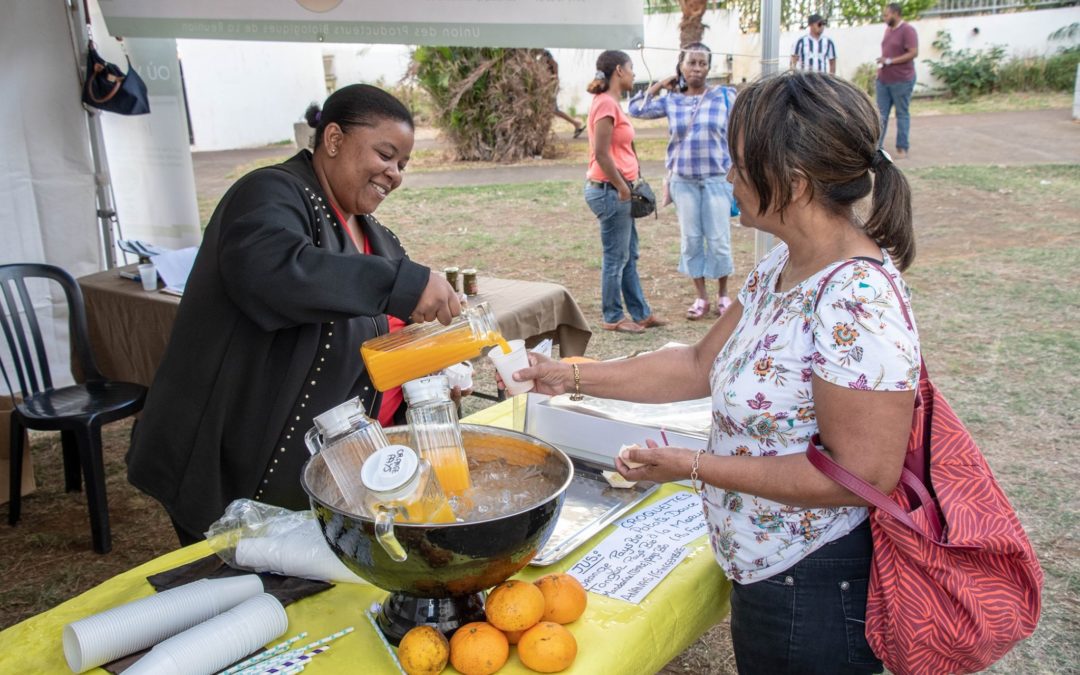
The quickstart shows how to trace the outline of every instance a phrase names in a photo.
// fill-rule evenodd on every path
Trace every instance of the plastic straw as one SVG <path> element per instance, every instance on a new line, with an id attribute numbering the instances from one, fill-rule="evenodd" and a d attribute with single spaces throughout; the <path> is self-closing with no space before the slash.
<path id="1" fill-rule="evenodd" d="M 265 661 L 278 655 L 287 650 L 288 646 L 306 637 L 309 634 L 305 631 L 268 649 L 219 673 L 219 675 L 233 675 L 245 670 L 250 666 Z"/>
<path id="2" fill-rule="evenodd" d="M 381 641 L 400 675 L 407 675 L 402 667 L 394 650 L 385 637 L 375 620 L 373 611 L 368 611 L 363 613 L 372 626 L 374 631 Z M 373 610 L 377 611 L 378 605 L 373 603 Z"/>
<path id="3" fill-rule="evenodd" d="M 324 646 L 306 653 L 299 653 L 284 659 L 270 667 L 265 668 L 260 672 L 264 675 L 279 675 L 285 672 L 291 672 L 293 668 L 300 667 L 301 669 L 316 656 L 330 649 L 330 646 Z"/>
<path id="4" fill-rule="evenodd" d="M 669 446 L 670 445 L 664 429 L 662 426 L 659 431 L 662 439 L 665 446 Z"/>

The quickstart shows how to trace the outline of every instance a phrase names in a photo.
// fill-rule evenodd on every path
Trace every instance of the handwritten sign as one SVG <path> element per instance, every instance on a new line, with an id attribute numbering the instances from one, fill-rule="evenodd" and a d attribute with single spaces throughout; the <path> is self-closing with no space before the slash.
<path id="1" fill-rule="evenodd" d="M 679 544 L 647 534 L 625 530 L 619 530 L 603 540 L 596 548 L 581 559 L 569 572 L 589 591 L 637 604 L 680 562 L 688 555 L 687 549 Z"/>
<path id="2" fill-rule="evenodd" d="M 605 538 L 598 546 L 584 556 L 568 571 L 589 591 L 637 604 L 690 553 L 683 545 L 704 534 L 707 528 L 699 498 L 690 493 L 680 492 L 632 515 L 619 522 L 614 533 Z"/>
<path id="3" fill-rule="evenodd" d="M 681 544 L 687 543 L 707 533 L 707 525 L 699 497 L 689 492 L 681 491 L 669 497 L 629 516 L 616 524 L 621 529 L 650 534 Z"/>

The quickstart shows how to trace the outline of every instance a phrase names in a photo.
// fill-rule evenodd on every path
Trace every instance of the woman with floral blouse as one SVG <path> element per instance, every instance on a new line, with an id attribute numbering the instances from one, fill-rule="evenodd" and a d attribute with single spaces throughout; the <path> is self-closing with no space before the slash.
<path id="1" fill-rule="evenodd" d="M 569 365 L 530 355 L 533 366 L 514 375 L 517 380 L 535 379 L 542 394 L 571 391 L 641 402 L 670 402 L 712 395 L 713 419 L 707 451 L 655 446 L 630 451 L 617 468 L 629 480 L 675 481 L 692 478 L 704 484 L 701 494 L 715 556 L 733 583 L 731 628 L 739 673 L 872 673 L 883 669 L 864 638 L 864 622 L 872 546 L 865 503 L 810 465 L 804 450 L 815 432 L 836 460 L 887 494 L 897 485 L 910 429 L 920 361 L 918 332 L 905 322 L 902 309 L 910 300 L 900 275 L 914 257 L 909 187 L 903 175 L 877 146 L 881 122 L 867 96 L 841 79 L 820 73 L 793 72 L 752 83 L 734 102 L 729 129 L 733 166 L 728 176 L 745 225 L 775 235 L 781 242 L 755 266 L 731 307 L 695 346 L 662 350 L 623 361 Z M 870 208 L 856 213 L 856 204 L 872 193 Z M 897 297 L 886 275 L 891 276 L 905 297 Z"/>

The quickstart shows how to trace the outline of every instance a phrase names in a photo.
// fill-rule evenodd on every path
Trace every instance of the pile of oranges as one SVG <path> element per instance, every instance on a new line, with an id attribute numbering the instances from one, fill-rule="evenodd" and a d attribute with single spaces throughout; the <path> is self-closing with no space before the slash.
<path id="1" fill-rule="evenodd" d="M 563 671 L 573 663 L 577 653 L 577 643 L 571 632 L 563 625 L 575 621 L 585 612 L 588 594 L 576 579 L 566 574 L 549 574 L 532 583 L 513 580 L 506 581 L 492 589 L 487 598 L 485 612 L 487 621 L 469 623 L 459 628 L 449 641 L 437 630 L 429 626 L 419 626 L 409 631 L 402 639 L 398 653 L 402 666 L 408 675 L 438 675 L 448 662 L 463 675 L 492 675 L 507 662 L 511 645 L 516 645 L 519 658 L 525 666 L 536 672 L 551 673 Z"/>

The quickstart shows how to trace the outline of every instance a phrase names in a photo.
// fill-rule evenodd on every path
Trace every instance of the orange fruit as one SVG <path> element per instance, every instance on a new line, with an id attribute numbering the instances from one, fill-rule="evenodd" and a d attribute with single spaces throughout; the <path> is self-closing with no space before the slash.
<path id="1" fill-rule="evenodd" d="M 485 611 L 488 621 L 497 628 L 504 631 L 520 631 L 531 627 L 541 620 L 545 609 L 544 594 L 534 585 L 526 582 L 509 580 L 495 587 L 488 595 L 485 605 Z"/>
<path id="2" fill-rule="evenodd" d="M 586 591 L 576 578 L 568 574 L 553 573 L 544 576 L 533 583 L 541 592 L 545 601 L 545 609 L 541 620 L 561 624 L 566 624 L 577 620 L 585 611 L 588 597 Z"/>
<path id="3" fill-rule="evenodd" d="M 472 622 L 459 628 L 450 639 L 450 663 L 463 675 L 489 675 L 499 670 L 507 661 L 509 654 L 509 646 L 506 636 L 498 629 L 486 622 Z"/>
<path id="4" fill-rule="evenodd" d="M 577 653 L 577 643 L 570 631 L 558 623 L 543 621 L 523 633 L 517 645 L 518 655 L 523 664 L 530 669 L 542 673 L 554 673 L 567 669 L 573 662 Z"/>
<path id="5" fill-rule="evenodd" d="M 506 636 L 508 641 L 510 645 L 517 645 L 521 637 L 525 631 L 503 631 Z"/>
<path id="6" fill-rule="evenodd" d="M 446 665 L 450 655 L 450 646 L 445 636 L 439 631 L 431 626 L 421 625 L 410 629 L 401 639 L 398 649 L 398 658 L 407 675 L 437 675 L 442 672 Z"/>

